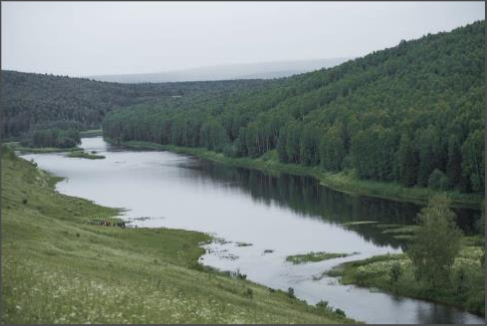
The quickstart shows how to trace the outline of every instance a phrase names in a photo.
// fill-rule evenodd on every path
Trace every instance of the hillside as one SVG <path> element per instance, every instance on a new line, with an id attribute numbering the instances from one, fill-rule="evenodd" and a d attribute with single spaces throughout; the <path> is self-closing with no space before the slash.
<path id="1" fill-rule="evenodd" d="M 200 81 L 230 80 L 239 79 L 268 79 L 286 77 L 294 75 L 324 68 L 330 68 L 346 61 L 349 58 L 333 58 L 329 59 L 324 59 L 269 62 L 225 65 L 204 67 L 156 73 L 91 76 L 89 78 L 100 81 L 127 83 L 141 83 L 148 82 L 152 83 L 171 82 Z"/>
<path id="2" fill-rule="evenodd" d="M 221 273 L 203 270 L 197 261 L 204 251 L 199 245 L 210 237 L 201 233 L 179 230 L 108 227 L 90 223 L 96 220 L 112 220 L 117 211 L 96 205 L 89 201 L 59 194 L 54 189 L 55 182 L 60 180 L 38 169 L 34 164 L 17 157 L 2 146 L 2 200 L 1 239 L 2 307 L 1 322 L 6 324 L 99 323 L 289 323 L 349 323 L 353 321 L 338 315 L 330 309 L 314 307 L 292 298 L 282 291 L 271 291 L 265 287 Z"/>
<path id="3" fill-rule="evenodd" d="M 425 188 L 471 193 L 484 191 L 485 178 L 484 174 L 485 40 L 485 21 L 480 21 L 450 32 L 424 36 L 417 40 L 400 42 L 398 46 L 373 53 L 330 69 L 324 69 L 271 82 L 264 87 L 232 92 L 231 96 L 210 96 L 202 99 L 196 95 L 157 105 L 142 104 L 134 107 L 114 111 L 107 115 L 103 124 L 104 136 L 117 142 L 134 140 L 193 147 L 201 147 L 233 157 L 257 158 L 275 152 L 279 162 L 312 168 L 353 178 L 398 184 L 404 187 Z"/>
<path id="4" fill-rule="evenodd" d="M 198 93 L 203 97 L 220 92 L 224 92 L 242 87 L 264 85 L 262 81 L 251 80 L 239 81 L 172 83 L 150 84 L 139 84 L 135 85 L 99 82 L 87 79 L 48 75 L 25 73 L 10 71 L 1 71 L 1 78 L 1 130 L 2 138 L 11 138 L 23 136 L 27 133 L 37 129 L 60 128 L 64 129 L 73 128 L 84 130 L 89 129 L 98 129 L 104 116 L 107 112 L 116 108 L 149 101 L 163 101 L 175 97 Z"/>

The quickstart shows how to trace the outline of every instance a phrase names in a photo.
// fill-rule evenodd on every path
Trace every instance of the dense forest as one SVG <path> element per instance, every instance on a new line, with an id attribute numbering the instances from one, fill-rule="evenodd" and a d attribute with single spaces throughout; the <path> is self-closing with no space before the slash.
<path id="1" fill-rule="evenodd" d="M 417 40 L 400 42 L 398 46 L 373 53 L 332 68 L 267 82 L 265 86 L 229 88 L 218 92 L 197 92 L 178 98 L 172 97 L 159 102 L 143 103 L 113 111 L 107 114 L 103 123 L 104 136 L 115 141 L 140 140 L 181 146 L 202 147 L 233 157 L 259 157 L 268 152 L 276 150 L 280 162 L 322 167 L 326 171 L 354 171 L 359 178 L 400 183 L 408 187 L 416 186 L 458 190 L 464 192 L 483 192 L 485 181 L 484 170 L 485 72 L 485 22 L 481 21 L 446 33 L 429 34 Z"/>
<path id="2" fill-rule="evenodd" d="M 80 134 L 78 130 L 74 129 L 67 129 L 52 128 L 48 129 L 41 129 L 33 131 L 30 135 L 31 137 L 25 139 L 21 142 L 24 146 L 35 147 L 44 147 L 67 148 L 71 148 L 76 146 L 81 143 Z"/>
<path id="3" fill-rule="evenodd" d="M 245 87 L 262 86 L 267 82 L 256 80 L 201 82 L 126 84 L 99 82 L 87 79 L 17 72 L 13 71 L 1 71 L 1 108 L 1 131 L 2 139 L 17 138 L 25 136 L 32 139 L 32 133 L 38 130 L 51 129 L 72 129 L 77 130 L 96 129 L 100 128 L 101 122 L 106 113 L 113 109 L 144 102 L 148 103 L 173 98 L 199 94 L 199 96 L 214 95 L 220 92 Z"/>

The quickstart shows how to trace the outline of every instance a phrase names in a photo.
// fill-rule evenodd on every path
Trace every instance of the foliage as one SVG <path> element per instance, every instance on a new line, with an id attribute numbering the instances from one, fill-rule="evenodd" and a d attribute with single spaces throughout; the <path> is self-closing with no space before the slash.
<path id="1" fill-rule="evenodd" d="M 105 114 L 113 109 L 144 102 L 149 103 L 154 103 L 158 101 L 173 101 L 177 103 L 179 99 L 192 94 L 213 94 L 243 87 L 252 87 L 265 84 L 265 81 L 255 80 L 200 82 L 123 84 L 116 83 L 98 82 L 93 80 L 43 74 L 36 74 L 2 70 L 1 77 L 2 92 L 1 103 L 2 108 L 1 117 L 1 135 L 3 139 L 23 136 L 28 133 L 38 129 L 74 129 L 79 130 L 98 129 Z"/>
<path id="2" fill-rule="evenodd" d="M 484 165 L 485 49 L 485 22 L 481 21 L 446 33 L 441 33 L 402 43 L 395 47 L 367 55 L 332 68 L 275 80 L 261 85 L 242 85 L 226 92 L 191 93 L 182 98 L 141 104 L 112 111 L 107 114 L 103 122 L 104 136 L 115 141 L 146 141 L 166 145 L 206 148 L 233 157 L 257 158 L 276 150 L 279 162 L 319 168 L 328 172 L 345 172 L 352 169 L 359 178 L 384 182 L 399 183 L 407 187 L 428 187 L 433 173 L 432 186 L 453 191 L 484 193 Z"/>
<path id="3" fill-rule="evenodd" d="M 428 206 L 422 209 L 419 215 L 419 228 L 416 229 L 408 254 L 414 266 L 418 280 L 423 281 L 434 286 L 445 286 L 450 280 L 451 270 L 456 257 L 460 249 L 461 231 L 457 228 L 455 220 L 455 213 L 449 209 L 450 203 L 447 197 L 443 195 L 439 195 L 432 198 Z"/>
<path id="4" fill-rule="evenodd" d="M 100 155 L 92 154 L 81 151 L 72 151 L 66 155 L 68 156 L 66 157 L 75 158 L 81 158 L 93 160 L 98 159 L 103 159 L 106 157 L 102 155 Z"/>
<path id="5" fill-rule="evenodd" d="M 302 264 L 310 262 L 317 262 L 336 258 L 340 258 L 349 256 L 350 254 L 331 253 L 321 252 L 309 252 L 311 253 L 297 255 L 287 256 L 285 260 L 294 264 Z"/>
<path id="6" fill-rule="evenodd" d="M 441 171 L 437 169 L 435 169 L 430 176 L 428 180 L 428 186 L 433 189 L 442 190 L 446 190 L 448 186 L 448 179 L 446 175 Z"/>
<path id="7" fill-rule="evenodd" d="M 349 262 L 338 266 L 328 273 L 331 276 L 339 276 L 342 284 L 356 284 L 360 286 L 379 289 L 397 295 L 415 298 L 452 305 L 479 315 L 485 315 L 485 281 L 484 266 L 480 263 L 480 259 L 483 255 L 483 247 L 473 246 L 463 246 L 459 256 L 455 260 L 453 267 L 452 280 L 450 285 L 432 287 L 416 280 L 414 266 L 406 254 L 376 256 L 365 260 Z M 396 282 L 391 282 L 391 271 L 399 268 L 394 266 L 399 266 L 401 273 Z"/>
<path id="8" fill-rule="evenodd" d="M 33 131 L 29 139 L 22 142 L 23 146 L 28 146 L 36 148 L 71 148 L 75 147 L 81 143 L 80 135 L 78 131 L 74 129 L 56 129 L 42 129 Z"/>
<path id="9" fill-rule="evenodd" d="M 395 263 L 391 266 L 390 273 L 390 278 L 391 282 L 395 283 L 398 282 L 401 276 L 402 272 L 401 266 L 399 263 Z"/>

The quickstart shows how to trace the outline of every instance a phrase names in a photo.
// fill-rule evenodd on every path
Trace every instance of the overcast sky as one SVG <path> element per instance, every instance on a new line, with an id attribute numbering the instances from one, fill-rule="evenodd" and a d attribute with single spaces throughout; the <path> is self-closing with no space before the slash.
<path id="1" fill-rule="evenodd" d="M 224 64 L 361 56 L 373 51 L 396 45 L 402 39 L 415 39 L 425 34 L 448 30 L 485 18 L 485 2 L 438 2 L 424 3 L 416 2 L 394 3 L 374 2 L 370 3 L 306 2 L 236 2 L 232 3 L 200 2 L 167 2 L 163 3 L 123 2 L 80 2 L 76 3 L 40 2 L 2 2 L 1 33 L 2 53 L 2 69 L 80 76 L 87 75 L 157 72 Z"/>

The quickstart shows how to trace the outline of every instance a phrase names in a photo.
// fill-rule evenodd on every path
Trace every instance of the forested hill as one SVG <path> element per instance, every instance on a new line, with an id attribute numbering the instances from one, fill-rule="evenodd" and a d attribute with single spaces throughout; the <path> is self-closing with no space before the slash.
<path id="1" fill-rule="evenodd" d="M 466 192 L 482 192 L 484 188 L 485 54 L 485 22 L 481 21 L 449 32 L 425 36 L 417 40 L 400 42 L 398 46 L 371 54 L 335 67 L 280 80 L 263 88 L 236 92 L 224 98 L 218 95 L 201 99 L 197 94 L 156 105 L 141 105 L 109 113 L 103 122 L 104 136 L 117 140 L 143 140 L 166 144 L 203 147 L 232 156 L 258 157 L 275 149 L 281 162 L 323 167 L 326 171 L 348 171 L 363 179 L 399 182 L 405 186 L 427 186 L 443 189 L 454 189 Z"/>
<path id="2" fill-rule="evenodd" d="M 99 82 L 87 79 L 9 71 L 1 71 L 1 127 L 2 139 L 21 136 L 28 132 L 38 129 L 58 128 L 63 129 L 88 129 L 99 128 L 104 115 L 112 109 L 143 102 L 169 99 L 173 97 L 197 94 L 208 96 L 242 87 L 261 86 L 266 82 L 255 80 L 207 82 L 162 83 L 158 84 L 124 84 Z"/>

